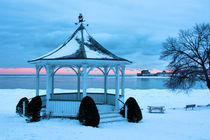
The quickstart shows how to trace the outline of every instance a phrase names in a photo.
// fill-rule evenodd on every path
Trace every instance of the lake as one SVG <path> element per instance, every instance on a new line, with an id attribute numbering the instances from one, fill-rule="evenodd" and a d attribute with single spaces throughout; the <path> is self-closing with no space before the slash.
<path id="1" fill-rule="evenodd" d="M 169 78 L 163 77 L 138 77 L 134 75 L 132 76 L 131 77 L 130 75 L 125 77 L 125 88 L 136 89 L 167 89 L 164 84 L 168 79 Z M 35 89 L 35 75 L 0 75 L 0 89 L 15 89 L 19 88 L 24 89 Z M 68 89 L 77 89 L 77 77 L 72 75 L 56 75 L 55 78 L 55 88 Z M 104 79 L 103 76 L 101 76 L 89 75 L 87 81 L 87 87 L 90 88 L 103 88 Z M 113 76 L 109 76 L 108 79 L 108 88 L 110 89 L 114 89 L 115 87 L 115 77 Z M 46 76 L 41 74 L 40 79 L 40 89 L 45 89 L 46 87 Z M 202 85 L 198 84 L 193 88 L 200 89 L 202 89 Z M 81 79 L 81 89 L 82 87 L 82 77 Z"/>

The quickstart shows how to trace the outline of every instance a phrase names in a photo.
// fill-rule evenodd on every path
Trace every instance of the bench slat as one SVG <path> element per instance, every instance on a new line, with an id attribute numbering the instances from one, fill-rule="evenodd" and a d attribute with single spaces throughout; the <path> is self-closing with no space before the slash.
<path id="1" fill-rule="evenodd" d="M 163 106 L 148 106 L 148 109 L 151 114 L 153 111 L 159 111 L 160 113 L 164 113 L 165 109 L 165 107 Z"/>
<path id="2" fill-rule="evenodd" d="M 196 106 L 196 104 L 188 104 L 190 105 L 186 105 L 185 107 L 186 111 L 188 108 L 192 108 L 192 111 Z"/>

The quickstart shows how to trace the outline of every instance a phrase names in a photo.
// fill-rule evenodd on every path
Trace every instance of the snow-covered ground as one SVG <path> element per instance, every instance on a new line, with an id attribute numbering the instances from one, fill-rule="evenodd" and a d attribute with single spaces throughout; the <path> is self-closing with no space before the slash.
<path id="1" fill-rule="evenodd" d="M 26 123 L 24 119 L 15 114 L 15 107 L 20 98 L 25 96 L 29 98 L 35 96 L 35 90 L 21 89 L 0 89 L 0 139 L 3 140 L 7 139 L 10 140 L 49 140 L 47 139 L 53 140 L 60 139 L 64 140 L 68 139 L 75 140 L 77 139 L 82 140 L 128 140 L 126 139 L 135 140 L 148 140 L 152 139 L 159 140 L 174 140 L 210 140 L 210 118 L 209 120 L 210 113 L 210 107 L 197 108 L 194 110 L 185 111 L 183 107 L 188 104 L 206 105 L 210 103 L 210 94 L 209 90 L 192 90 L 187 93 L 182 91 L 174 93 L 168 90 L 159 90 L 155 89 L 147 90 L 137 90 L 127 89 L 125 90 L 126 98 L 131 96 L 136 98 L 141 108 L 143 108 L 143 120 L 139 123 L 129 123 L 125 121 L 110 123 L 104 123 L 99 125 L 99 128 L 86 127 L 79 124 L 78 120 L 60 119 L 43 120 L 35 123 Z M 163 114 L 149 114 L 146 108 L 149 105 L 166 106 L 166 112 Z M 103 89 L 88 89 L 88 91 L 103 91 Z M 57 92 L 64 92 L 69 90 L 56 89 Z M 41 90 L 41 94 L 44 94 L 45 90 Z M 109 92 L 114 92 L 114 90 L 109 90 Z M 174 110 L 170 108 L 177 108 Z"/>

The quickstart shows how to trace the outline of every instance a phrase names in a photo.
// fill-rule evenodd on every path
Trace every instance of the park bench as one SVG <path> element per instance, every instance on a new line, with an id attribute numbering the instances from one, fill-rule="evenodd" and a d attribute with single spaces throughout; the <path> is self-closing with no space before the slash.
<path id="1" fill-rule="evenodd" d="M 186 109 L 191 108 L 193 110 L 196 106 L 196 104 L 188 104 L 190 105 L 186 105 L 185 109 L 188 110 Z"/>
<path id="2" fill-rule="evenodd" d="M 148 109 L 149 113 L 164 113 L 165 109 L 165 106 L 148 106 Z"/>

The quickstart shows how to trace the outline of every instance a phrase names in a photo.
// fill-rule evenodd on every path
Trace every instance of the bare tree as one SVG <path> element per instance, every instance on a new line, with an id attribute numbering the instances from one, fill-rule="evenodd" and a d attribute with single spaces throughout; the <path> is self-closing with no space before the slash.
<path id="1" fill-rule="evenodd" d="M 178 37 L 174 38 L 170 37 L 166 39 L 166 40 L 163 44 L 163 49 L 160 57 L 161 59 L 170 60 L 169 66 L 167 67 L 173 71 L 172 75 L 168 81 L 166 85 L 170 88 L 173 89 L 181 88 L 182 89 L 188 89 L 192 87 L 195 83 L 197 81 L 202 81 L 206 82 L 208 89 L 210 89 L 210 77 L 208 76 L 208 72 L 210 65 L 210 25 L 209 23 L 207 24 L 201 24 L 197 25 L 191 29 L 187 30 L 181 30 L 179 33 Z"/>

